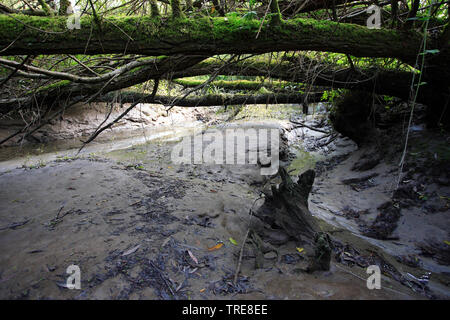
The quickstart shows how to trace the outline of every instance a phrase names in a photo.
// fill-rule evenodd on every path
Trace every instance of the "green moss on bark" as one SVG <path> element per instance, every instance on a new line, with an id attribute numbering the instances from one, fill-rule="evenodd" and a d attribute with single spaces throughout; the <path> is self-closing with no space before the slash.
<path id="1" fill-rule="evenodd" d="M 170 0 L 170 2 L 172 10 L 172 16 L 175 18 L 180 18 L 184 16 L 184 15 L 181 8 L 180 0 Z"/>
<path id="2" fill-rule="evenodd" d="M 287 87 L 288 86 L 297 86 L 297 84 L 291 83 L 284 81 L 280 81 L 274 82 L 264 81 L 238 80 L 218 80 L 211 82 L 210 86 L 215 87 L 232 90 L 245 90 L 252 91 L 259 90 L 263 87 L 270 89 L 277 89 L 279 90 Z M 195 87 L 200 85 L 204 83 L 204 80 L 200 80 L 189 78 L 179 79 L 173 80 L 173 82 L 186 87 Z"/>
<path id="3" fill-rule="evenodd" d="M 159 17 L 160 15 L 159 9 L 157 4 L 156 0 L 150 0 L 151 12 L 151 16 L 154 17 Z"/>
<path id="4" fill-rule="evenodd" d="M 261 21 L 233 17 L 201 18 L 189 19 L 184 17 L 164 21 L 159 18 L 147 16 L 110 16 L 102 22 L 101 41 L 91 35 L 100 33 L 100 29 L 93 21 L 92 17 L 86 16 L 81 17 L 81 29 L 67 30 L 66 17 L 36 17 L 21 15 L 0 15 L 0 47 L 9 48 L 1 53 L 5 55 L 38 54 L 72 53 L 101 54 L 129 52 L 149 55 L 196 54 L 208 55 L 238 53 L 258 53 L 278 51 L 312 50 L 344 53 L 358 56 L 398 58 L 407 62 L 414 62 L 423 37 L 415 31 L 399 31 L 382 29 L 376 30 L 356 25 L 309 19 L 282 20 L 280 24 L 274 25 L 266 20 L 259 32 Z M 131 42 L 129 36 L 133 38 Z"/>
<path id="5" fill-rule="evenodd" d="M 69 0 L 60 0 L 60 2 L 59 15 L 63 16 L 68 15 L 68 9 L 71 4 Z"/>
<path id="6" fill-rule="evenodd" d="M 193 1 L 191 0 L 186 0 L 186 11 L 192 11 L 193 9 Z"/>
<path id="7" fill-rule="evenodd" d="M 44 12 L 47 16 L 53 16 L 53 11 L 50 7 L 45 1 L 46 0 L 38 0 L 38 1 L 42 8 Z"/>
<path id="8" fill-rule="evenodd" d="M 271 16 L 271 20 L 272 24 L 278 24 L 281 22 L 282 18 L 281 13 L 279 7 L 278 0 L 271 0 L 270 5 L 270 9 L 272 14 Z"/>

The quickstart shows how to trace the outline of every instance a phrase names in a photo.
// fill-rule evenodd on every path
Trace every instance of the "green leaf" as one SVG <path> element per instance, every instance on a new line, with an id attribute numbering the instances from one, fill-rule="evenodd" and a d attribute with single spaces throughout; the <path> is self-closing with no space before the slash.
<path id="1" fill-rule="evenodd" d="M 254 11 L 250 11 L 246 13 L 243 17 L 244 19 L 249 20 L 256 19 L 257 15 L 258 14 Z"/>
<path id="2" fill-rule="evenodd" d="M 428 17 L 416 17 L 408 18 L 407 20 L 413 21 L 414 20 L 421 21 L 425 21 L 430 20 L 430 17 L 426 16 Z"/>
<path id="3" fill-rule="evenodd" d="M 229 240 L 233 245 L 238 245 L 238 243 L 237 243 L 235 239 L 234 241 L 234 239 L 230 237 Z"/>
<path id="4" fill-rule="evenodd" d="M 419 55 L 432 54 L 436 54 L 440 52 L 439 49 L 429 49 L 431 50 L 427 50 L 419 54 Z"/>
<path id="5" fill-rule="evenodd" d="M 427 53 L 435 54 L 440 52 L 440 50 L 438 49 L 431 49 L 424 51 Z"/>

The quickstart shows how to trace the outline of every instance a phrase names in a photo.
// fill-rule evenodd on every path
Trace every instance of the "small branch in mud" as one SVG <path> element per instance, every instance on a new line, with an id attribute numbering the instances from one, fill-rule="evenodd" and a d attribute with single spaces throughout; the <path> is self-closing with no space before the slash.
<path id="1" fill-rule="evenodd" d="M 332 134 L 327 141 L 322 144 L 319 145 L 320 148 L 321 146 L 321 148 L 326 146 L 330 144 L 331 143 L 336 140 L 339 135 L 340 134 Z"/>
<path id="2" fill-rule="evenodd" d="M 14 222 L 4 227 L 0 227 L 0 230 L 12 229 L 13 230 L 24 225 L 28 223 L 31 219 L 25 219 L 24 221 L 18 222 Z"/>
<path id="3" fill-rule="evenodd" d="M 305 127 L 307 128 L 314 131 L 326 134 L 330 134 L 330 132 L 325 130 L 319 129 L 308 125 L 302 122 L 295 121 L 291 119 L 290 118 L 290 122 L 299 126 L 295 127 L 298 128 Z"/>
<path id="4" fill-rule="evenodd" d="M 161 280 L 163 280 L 164 283 L 169 290 L 173 297 L 177 297 L 176 296 L 170 284 L 169 284 L 167 279 L 163 272 L 151 261 L 150 262 L 150 266 L 155 270 L 156 270 Z"/>
<path id="5" fill-rule="evenodd" d="M 240 253 L 238 261 L 238 263 L 235 274 L 233 282 L 234 285 L 236 285 L 236 284 L 240 270 L 242 262 L 244 247 L 248 237 L 250 229 L 248 228 L 241 246 Z"/>
<path id="6" fill-rule="evenodd" d="M 341 181 L 342 183 L 347 185 L 364 182 L 370 179 L 378 176 L 380 174 L 376 173 L 374 173 L 360 177 L 352 178 L 345 179 Z"/>
<path id="7" fill-rule="evenodd" d="M 61 216 L 60 215 L 65 206 L 63 204 L 58 211 L 55 217 L 55 218 L 52 219 L 48 225 L 50 230 L 53 230 L 56 226 L 56 225 L 60 223 L 65 216 L 71 212 L 71 210 L 67 211 L 66 213 Z"/>
<path id="8" fill-rule="evenodd" d="M 236 270 L 233 281 L 233 284 L 236 285 L 242 262 L 243 254 L 244 247 L 248 237 L 250 231 L 251 219 L 253 215 L 253 208 L 257 201 L 263 198 L 264 197 L 259 197 L 255 199 L 249 211 L 250 217 L 249 222 L 249 226 L 247 229 L 246 234 L 244 238 L 241 246 L 240 253 Z"/>

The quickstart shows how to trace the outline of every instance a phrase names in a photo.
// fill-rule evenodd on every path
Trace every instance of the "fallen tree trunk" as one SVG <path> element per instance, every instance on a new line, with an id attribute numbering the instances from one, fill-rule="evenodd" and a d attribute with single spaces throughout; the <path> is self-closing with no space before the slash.
<path id="1" fill-rule="evenodd" d="M 136 101 L 141 101 L 141 103 L 158 103 L 158 104 L 183 107 L 221 106 L 251 104 L 300 104 L 304 102 L 306 95 L 298 93 L 278 93 L 256 94 L 212 94 L 201 96 L 192 96 L 177 100 L 177 97 L 161 96 L 157 95 L 154 99 L 146 98 L 145 94 L 130 91 L 128 92 L 122 92 L 119 99 L 123 103 L 132 103 Z M 319 102 L 323 93 L 311 93 L 308 97 L 308 102 Z M 115 100 L 114 95 L 106 95 L 95 99 L 95 102 L 110 102 Z"/>
<path id="2" fill-rule="evenodd" d="M 290 91 L 284 88 L 287 86 L 299 85 L 294 83 L 283 81 L 284 82 L 272 81 L 260 81 L 238 80 L 215 80 L 210 83 L 207 87 L 215 87 L 227 90 L 232 90 L 255 91 L 259 90 L 263 87 L 270 90 L 279 91 Z M 205 82 L 204 80 L 186 79 L 176 79 L 171 81 L 186 88 L 193 88 L 197 87 L 201 85 Z"/>
<path id="3" fill-rule="evenodd" d="M 213 74 L 216 70 L 221 69 L 220 75 L 265 76 L 269 74 L 272 79 L 279 79 L 283 81 L 309 84 L 320 87 L 341 88 L 366 91 L 377 94 L 393 96 L 408 100 L 413 73 L 399 70 L 385 70 L 376 68 L 358 69 L 348 68 L 340 70 L 329 65 L 326 69 L 317 66 L 318 72 L 294 61 L 267 62 L 249 59 L 236 63 L 226 64 L 216 59 L 207 59 L 203 56 L 193 56 L 157 58 L 154 64 L 144 66 L 121 76 L 116 79 L 102 89 L 104 93 L 129 87 L 153 79 L 161 78 L 174 79 L 195 76 Z M 75 96 L 92 92 L 99 89 L 103 84 L 90 85 L 60 81 L 60 83 L 41 88 L 31 96 L 20 99 L 0 100 L 0 111 L 16 106 L 19 101 L 21 105 L 42 100 L 45 96 L 53 97 L 57 96 L 63 99 L 68 95 Z M 258 89 L 267 83 L 259 83 L 258 82 L 245 81 L 216 81 L 210 84 L 237 90 L 243 90 Z M 426 85 L 421 87 L 417 101 L 425 103 L 429 101 L 428 97 L 433 94 Z M 203 81 L 197 80 L 185 80 L 181 79 L 173 81 L 184 86 L 198 86 Z M 268 88 L 276 87 L 280 85 L 274 81 L 273 85 L 269 84 Z"/>
<path id="4" fill-rule="evenodd" d="M 339 69 L 338 66 L 329 65 L 313 67 L 308 67 L 309 63 L 303 64 L 294 61 L 268 62 L 248 59 L 237 63 L 233 63 L 221 69 L 221 75 L 262 76 L 270 75 L 271 79 L 279 79 L 292 82 L 311 84 L 316 87 L 327 87 L 335 89 L 340 88 L 397 97 L 407 101 L 411 100 L 411 82 L 415 73 L 409 71 L 382 69 L 377 67 L 360 69 L 352 68 Z M 416 102 L 428 105 L 428 124 L 432 126 L 441 125 L 447 128 L 450 126 L 450 108 L 446 107 L 449 100 L 449 86 L 450 76 L 448 72 L 450 64 L 445 58 L 450 52 L 442 50 L 442 55 L 430 58 L 428 66 L 422 78 L 428 80 L 423 82 L 417 95 Z M 224 64 L 209 58 L 192 67 L 172 74 L 172 78 L 178 78 L 210 74 Z"/>
<path id="5" fill-rule="evenodd" d="M 30 94 L 22 98 L 6 99 L 0 99 L 0 113 L 5 113 L 19 107 L 28 107 L 31 105 L 45 106 L 46 105 L 52 105 L 58 100 L 63 101 L 73 99 L 80 96 L 88 96 L 100 91 L 104 94 L 142 83 L 151 79 L 158 79 L 166 76 L 169 72 L 173 72 L 190 67 L 207 58 L 203 56 L 172 56 L 170 57 L 164 57 L 156 58 L 154 63 L 137 69 L 113 79 L 107 84 L 103 83 L 93 84 L 71 83 L 70 81 L 61 81 L 44 87 L 40 87 L 37 91 L 30 92 Z"/>
<path id="6" fill-rule="evenodd" d="M 297 241 L 313 245 L 314 247 L 314 255 L 306 271 L 311 272 L 318 270 L 329 270 L 330 267 L 332 243 L 328 235 L 322 232 L 319 226 L 309 211 L 308 206 L 308 199 L 315 177 L 315 172 L 309 169 L 299 176 L 298 180 L 295 184 L 284 168 L 280 168 L 279 171 L 282 181 L 278 188 L 272 185 L 272 195 L 266 195 L 266 201 L 255 215 L 261 220 L 271 226 L 275 226 L 284 230 L 289 236 Z"/>
<path id="7" fill-rule="evenodd" d="M 68 30 L 67 25 L 67 17 L 42 17 L 8 14 L 0 14 L 0 55 L 77 54 L 107 54 L 114 53 L 143 54 L 152 56 L 182 54 L 192 55 L 247 54 L 280 51 L 307 50 L 337 52 L 362 57 L 392 57 L 413 64 L 422 40 L 421 34 L 414 31 L 398 31 L 382 29 L 370 29 L 357 25 L 309 19 L 294 19 L 275 24 L 265 21 L 261 27 L 261 21 L 238 18 L 218 18 L 174 19 L 164 20 L 147 16 L 105 17 L 100 28 L 91 17 L 81 17 L 80 29 Z"/>
<path id="8" fill-rule="evenodd" d="M 342 88 L 398 97 L 407 100 L 410 94 L 411 80 L 413 76 L 413 72 L 397 70 L 389 70 L 377 68 L 372 68 L 358 69 L 348 68 L 342 69 L 337 66 L 333 66 L 310 68 L 299 63 L 287 61 L 270 63 L 249 59 L 223 67 L 223 63 L 212 59 L 207 59 L 192 67 L 172 74 L 172 78 L 178 78 L 207 75 L 222 67 L 220 74 L 232 76 L 234 75 L 247 76 L 265 76 L 269 75 L 273 79 L 278 79 L 291 82 L 306 83 L 321 87 Z M 428 86 L 424 85 L 419 93 L 418 101 L 426 102 L 428 97 L 426 94 L 432 94 Z"/>

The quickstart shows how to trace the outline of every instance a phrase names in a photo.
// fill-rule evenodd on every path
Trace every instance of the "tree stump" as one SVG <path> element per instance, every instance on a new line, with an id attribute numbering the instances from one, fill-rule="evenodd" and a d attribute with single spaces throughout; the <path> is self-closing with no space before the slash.
<path id="1" fill-rule="evenodd" d="M 323 233 L 308 208 L 308 198 L 311 191 L 315 176 L 315 170 L 308 170 L 300 175 L 298 180 L 295 184 L 284 168 L 280 168 L 278 172 L 282 180 L 279 186 L 272 186 L 272 195 L 266 195 L 266 200 L 256 214 L 256 216 L 271 227 L 274 226 L 282 229 L 292 238 L 298 241 L 305 242 L 314 247 L 314 257 L 306 271 L 311 272 L 318 270 L 329 270 L 330 267 L 332 243 L 327 233 Z"/>

